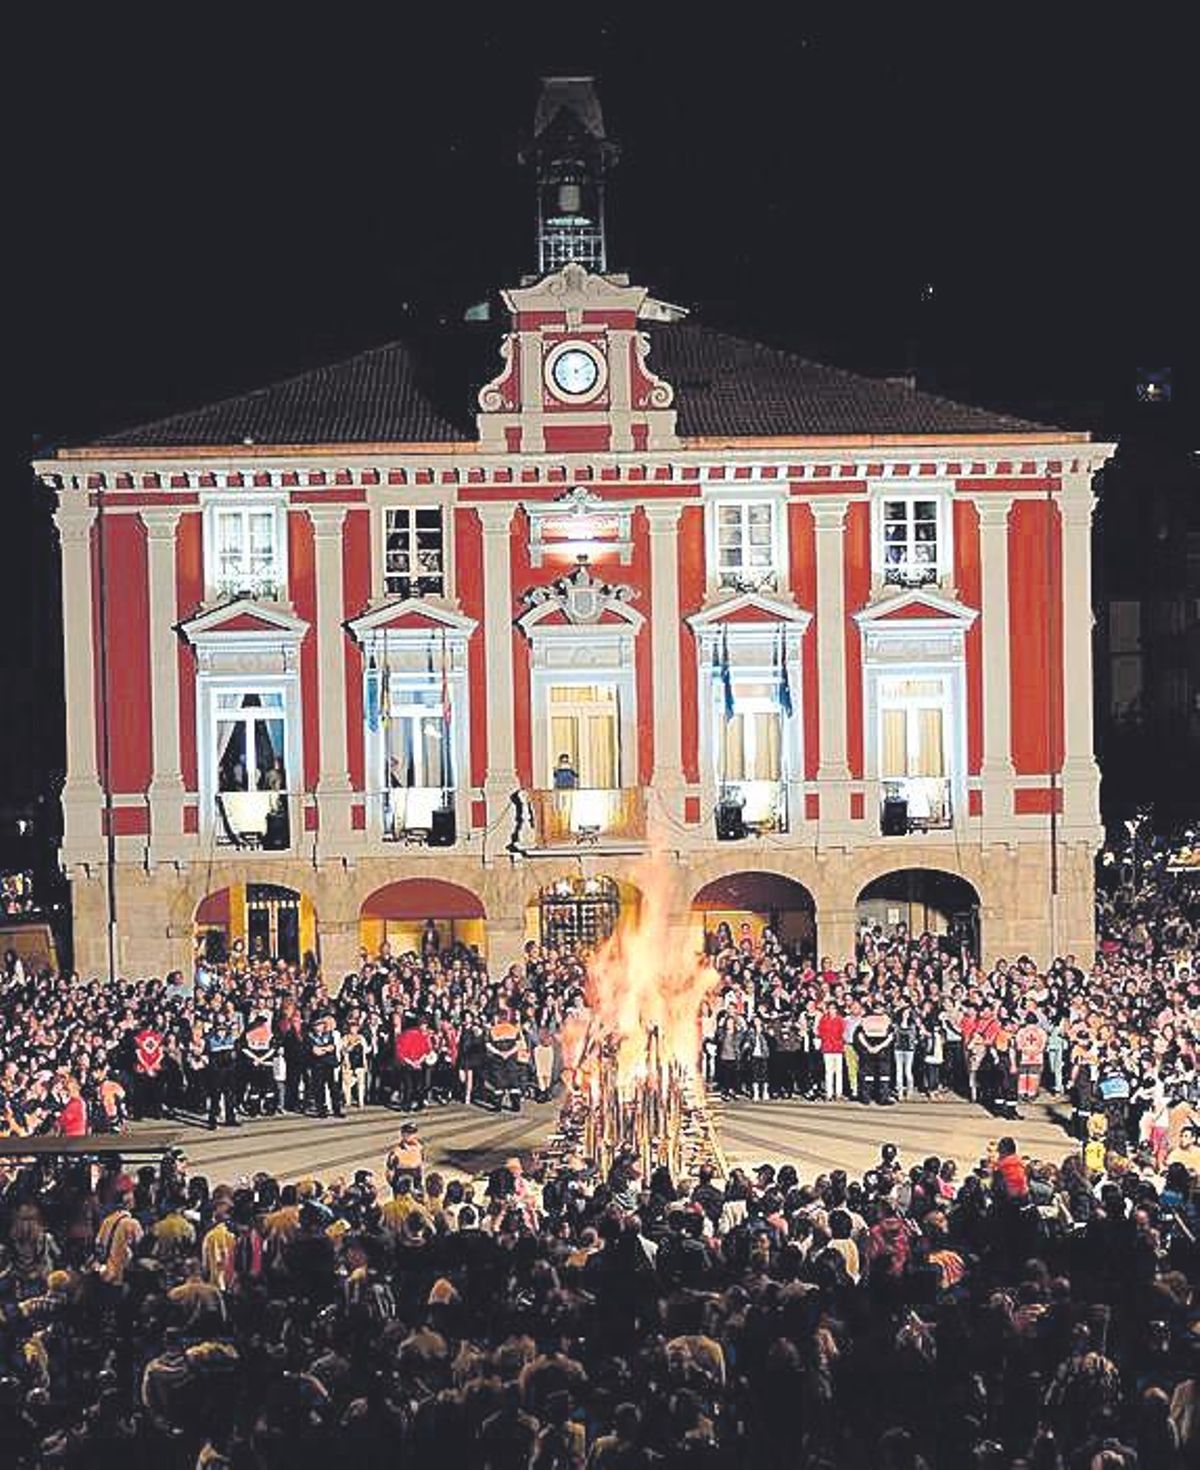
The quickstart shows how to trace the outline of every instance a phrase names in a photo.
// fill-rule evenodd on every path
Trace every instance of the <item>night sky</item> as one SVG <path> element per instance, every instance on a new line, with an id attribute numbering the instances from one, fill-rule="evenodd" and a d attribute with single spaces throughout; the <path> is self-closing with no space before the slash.
<path id="1" fill-rule="evenodd" d="M 544 72 L 597 74 L 608 127 L 624 153 L 609 188 L 609 264 L 716 325 L 866 372 L 919 371 L 921 385 L 991 406 L 1112 433 L 1125 427 L 1140 368 L 1172 367 L 1172 422 L 1194 438 L 1196 282 L 1194 119 L 1187 106 L 1195 57 L 1184 36 L 1184 8 L 845 6 L 720 8 L 720 27 L 703 7 L 639 5 L 610 20 L 563 20 L 555 7 L 509 7 L 529 20 L 473 19 L 474 7 L 433 7 L 445 20 L 353 18 L 349 8 L 278 9 L 272 22 L 239 10 L 157 8 L 136 23 L 116 11 L 60 13 L 32 52 L 23 139 L 34 165 L 23 225 L 31 250 L 30 436 L 42 450 L 239 391 L 404 334 L 406 322 L 460 318 L 464 307 L 533 267 L 532 185 L 513 160 Z M 4 720 L 3 796 L 21 795 L 55 757 L 53 587 L 45 570 L 43 521 L 17 459 L 11 496 L 16 597 L 2 673 L 17 719 Z"/>

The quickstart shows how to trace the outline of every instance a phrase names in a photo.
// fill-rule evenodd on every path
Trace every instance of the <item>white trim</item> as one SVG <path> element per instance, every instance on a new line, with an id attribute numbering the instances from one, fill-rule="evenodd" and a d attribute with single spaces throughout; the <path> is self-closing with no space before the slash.
<path id="1" fill-rule="evenodd" d="M 915 588 L 922 584 L 886 581 L 884 530 L 884 502 L 903 502 L 911 506 L 919 502 L 932 502 L 937 508 L 937 540 L 936 580 L 924 586 L 934 589 L 948 587 L 953 583 L 954 563 L 953 520 L 953 484 L 928 477 L 914 482 L 906 480 L 871 480 L 868 484 L 868 497 L 871 510 L 871 551 L 872 593 L 876 596 L 890 587 Z"/>
<path id="2" fill-rule="evenodd" d="M 427 595 L 445 600 L 454 600 L 454 519 L 455 493 L 453 487 L 420 486 L 416 487 L 383 487 L 377 487 L 369 500 L 370 517 L 371 597 L 373 602 L 401 596 L 387 592 L 385 582 L 387 515 L 390 510 L 403 509 L 414 512 L 435 509 L 440 512 L 442 536 L 443 586 L 441 593 Z"/>
<path id="3" fill-rule="evenodd" d="M 536 789 L 549 789 L 553 787 L 552 766 L 557 754 L 550 746 L 550 707 L 549 692 L 551 687 L 606 685 L 615 687 L 617 699 L 617 789 L 627 789 L 638 785 L 638 722 L 636 672 L 631 639 L 623 636 L 614 639 L 598 634 L 591 629 L 573 629 L 591 643 L 596 662 L 584 668 L 563 668 L 542 661 L 550 651 L 535 642 L 530 674 L 532 754 L 534 785 Z"/>
<path id="4" fill-rule="evenodd" d="M 774 485 L 761 480 L 706 486 L 702 496 L 705 512 L 705 572 L 707 597 L 712 598 L 724 592 L 752 590 L 753 574 L 747 574 L 743 585 L 723 584 L 719 556 L 718 520 L 721 508 L 733 506 L 747 513 L 752 506 L 767 505 L 771 512 L 771 567 L 768 574 L 774 585 L 767 590 L 780 594 L 786 593 L 789 585 L 789 569 L 787 523 L 788 484 L 784 482 Z M 742 523 L 744 533 L 748 530 L 744 513 Z"/>
<path id="5" fill-rule="evenodd" d="M 274 581 L 277 595 L 268 601 L 287 602 L 289 593 L 288 496 L 286 491 L 256 488 L 249 490 L 201 490 L 199 499 L 202 521 L 202 542 L 204 597 L 207 603 L 230 599 L 231 589 L 222 589 L 218 581 L 219 560 L 215 523 L 217 513 L 232 511 L 248 513 L 269 510 L 273 512 L 273 559 L 276 570 Z"/>
<path id="6" fill-rule="evenodd" d="M 303 840 L 303 801 L 295 799 L 305 795 L 304 777 L 301 687 L 297 669 L 273 675 L 250 672 L 200 670 L 196 684 L 197 761 L 200 837 L 206 844 L 214 844 L 220 828 L 216 811 L 217 773 L 216 725 L 218 717 L 215 696 L 220 692 L 263 693 L 282 693 L 287 786 L 286 795 L 289 799 L 289 848 L 267 853 L 268 857 L 279 857 L 282 852 L 297 854 Z"/>

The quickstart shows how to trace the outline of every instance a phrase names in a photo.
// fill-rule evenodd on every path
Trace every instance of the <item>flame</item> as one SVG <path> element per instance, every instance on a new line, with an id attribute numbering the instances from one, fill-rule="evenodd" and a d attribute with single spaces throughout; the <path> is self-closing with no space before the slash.
<path id="1" fill-rule="evenodd" d="M 618 1091 L 626 1094 L 652 1071 L 664 1075 L 673 1067 L 689 1078 L 696 1092 L 701 1088 L 700 1050 L 702 1005 L 719 983 L 718 975 L 702 956 L 681 948 L 670 924 L 670 880 L 662 861 L 655 859 L 645 868 L 642 903 L 635 917 L 628 917 L 589 960 L 587 994 L 593 1029 L 616 1051 Z M 588 1064 L 597 1053 L 594 1047 L 585 1050 L 576 1084 L 586 1089 L 591 1081 Z"/>

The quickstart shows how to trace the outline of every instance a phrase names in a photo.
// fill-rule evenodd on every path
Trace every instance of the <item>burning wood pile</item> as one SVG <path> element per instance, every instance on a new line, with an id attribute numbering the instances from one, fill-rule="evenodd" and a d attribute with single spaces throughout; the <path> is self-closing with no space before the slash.
<path id="1" fill-rule="evenodd" d="M 606 1178 L 617 1160 L 638 1163 L 644 1179 L 656 1168 L 665 1166 L 676 1180 L 695 1173 L 703 1163 L 711 1163 L 723 1175 L 724 1163 L 706 1104 L 700 1064 L 700 1013 L 718 977 L 701 958 L 679 954 L 678 936 L 668 934 L 661 880 L 648 882 L 638 920 L 614 934 L 589 961 L 588 1020 L 565 1046 L 564 1067 L 568 1088 L 557 1131 L 544 1152 L 552 1168 L 572 1157 L 592 1165 Z"/>

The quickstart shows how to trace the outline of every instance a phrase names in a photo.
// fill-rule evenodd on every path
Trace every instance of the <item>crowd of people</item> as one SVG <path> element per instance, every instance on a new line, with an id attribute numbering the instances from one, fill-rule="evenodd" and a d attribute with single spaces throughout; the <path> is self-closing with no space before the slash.
<path id="1" fill-rule="evenodd" d="M 709 1167 L 685 1183 L 620 1156 L 605 1178 L 575 1157 L 552 1175 L 514 1158 L 475 1183 L 446 1179 L 425 1166 L 416 1121 L 406 1121 L 382 1181 L 365 1169 L 348 1179 L 283 1184 L 264 1173 L 219 1184 L 191 1175 L 176 1156 L 127 1174 L 119 1159 L 0 1166 L 0 1464 L 126 1469 L 136 1456 L 169 1470 L 274 1470 L 438 1462 L 487 1470 L 634 1470 L 755 1465 L 803 1470 L 1096 1470 L 1185 1470 L 1200 1454 L 1200 1307 L 1196 1295 L 1200 1186 L 1186 1158 L 1143 1168 L 1111 1153 L 1091 1172 L 1075 1152 L 1060 1165 L 1025 1159 L 1007 1136 L 965 1178 L 938 1156 L 903 1158 L 892 1144 L 860 1179 L 837 1171 L 806 1178 L 782 1160 L 717 1181 Z"/>

